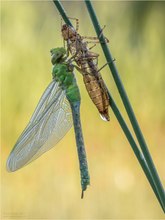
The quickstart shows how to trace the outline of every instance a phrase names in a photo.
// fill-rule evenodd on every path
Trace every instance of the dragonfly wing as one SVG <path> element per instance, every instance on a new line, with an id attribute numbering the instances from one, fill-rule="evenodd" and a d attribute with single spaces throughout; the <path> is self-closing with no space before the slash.
<path id="1" fill-rule="evenodd" d="M 63 91 L 55 80 L 53 80 L 46 89 L 41 98 L 27 126 L 19 138 L 14 147 L 7 161 L 7 167 L 8 171 L 14 171 L 26 165 L 38 157 L 45 152 L 49 150 L 59 142 L 72 126 L 72 117 L 71 112 L 70 105 L 65 95 L 65 91 Z"/>

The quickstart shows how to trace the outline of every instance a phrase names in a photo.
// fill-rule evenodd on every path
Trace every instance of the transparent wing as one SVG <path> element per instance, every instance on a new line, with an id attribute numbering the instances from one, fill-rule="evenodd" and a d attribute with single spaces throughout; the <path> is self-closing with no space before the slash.
<path id="1" fill-rule="evenodd" d="M 72 116 L 69 102 L 66 98 L 65 93 L 59 86 L 58 83 L 53 80 L 46 89 L 41 98 L 27 126 L 23 132 L 20 136 L 8 158 L 7 163 L 7 167 L 8 171 L 14 171 L 20 168 L 29 163 L 40 156 L 40 155 L 49 150 L 59 142 L 72 126 Z"/>

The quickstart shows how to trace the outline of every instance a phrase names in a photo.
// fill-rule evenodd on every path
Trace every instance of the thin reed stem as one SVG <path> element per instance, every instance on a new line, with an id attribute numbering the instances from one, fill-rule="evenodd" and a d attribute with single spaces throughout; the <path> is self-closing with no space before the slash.
<path id="1" fill-rule="evenodd" d="M 152 188 L 164 212 L 165 212 L 165 195 L 164 190 L 151 157 L 143 136 L 135 116 L 127 95 L 113 60 L 103 35 L 99 36 L 102 30 L 99 24 L 95 13 L 90 1 L 85 0 L 85 2 L 95 29 L 98 37 L 100 37 L 100 41 L 102 48 L 108 63 L 117 86 L 119 92 L 126 110 L 129 117 L 135 133 L 137 137 L 140 146 L 142 150 L 143 154 L 140 151 L 130 131 L 119 110 L 115 102 L 110 93 L 109 94 L 110 101 L 111 107 L 121 127 L 135 154 L 135 155 L 139 162 Z M 70 21 L 66 15 L 66 13 L 59 0 L 53 0 L 53 1 L 66 24 L 72 26 L 71 22 Z"/>
<path id="2" fill-rule="evenodd" d="M 158 194 L 164 209 L 165 211 L 165 193 L 159 177 L 156 169 L 149 151 L 143 135 L 140 128 L 133 110 L 123 84 L 120 77 L 112 57 L 109 49 L 106 43 L 105 39 L 103 35 L 101 35 L 100 40 L 100 44 L 101 42 L 102 49 L 107 61 L 113 77 L 124 105 L 129 118 L 138 141 L 149 169 L 156 188 Z M 89 14 L 96 32 L 98 37 L 99 37 L 102 30 L 99 24 L 97 17 L 90 1 L 91 0 L 84 0 L 86 4 Z"/>

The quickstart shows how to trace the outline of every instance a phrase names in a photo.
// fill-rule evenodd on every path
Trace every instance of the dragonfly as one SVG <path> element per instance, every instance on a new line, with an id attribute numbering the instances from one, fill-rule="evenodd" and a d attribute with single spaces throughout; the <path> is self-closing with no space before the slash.
<path id="1" fill-rule="evenodd" d="M 53 65 L 52 75 L 53 79 L 46 89 L 41 97 L 39 102 L 28 124 L 18 139 L 15 145 L 8 158 L 7 163 L 7 170 L 10 172 L 16 171 L 36 159 L 44 153 L 49 150 L 54 146 L 62 139 L 72 126 L 72 123 L 74 126 L 75 136 L 80 168 L 81 184 L 82 191 L 81 198 L 83 198 L 84 192 L 87 188 L 90 183 L 90 178 L 88 168 L 86 153 L 83 136 L 81 125 L 80 112 L 80 107 L 81 99 L 79 90 L 73 70 L 74 66 L 72 65 L 71 61 L 66 54 L 65 48 L 59 47 L 51 50 L 51 61 Z"/>
<path id="2" fill-rule="evenodd" d="M 110 104 L 109 100 L 108 91 L 100 73 L 100 70 L 107 64 L 105 64 L 102 68 L 98 69 L 98 58 L 99 54 L 92 52 L 91 50 L 95 45 L 90 48 L 88 48 L 88 43 L 97 43 L 99 42 L 97 37 L 90 37 L 82 36 L 78 33 L 79 23 L 77 18 L 68 18 L 76 20 L 76 29 L 66 24 L 63 24 L 61 30 L 63 38 L 67 43 L 67 47 L 68 53 L 72 54 L 72 58 L 76 63 L 77 64 L 76 68 L 83 76 L 83 80 L 86 87 L 88 93 L 91 99 L 97 108 L 99 112 L 102 119 L 106 121 L 109 121 L 110 119 L 109 115 L 108 108 Z M 94 41 L 87 41 L 84 39 L 90 39 Z M 106 42 L 109 42 L 107 38 L 105 38 Z"/>

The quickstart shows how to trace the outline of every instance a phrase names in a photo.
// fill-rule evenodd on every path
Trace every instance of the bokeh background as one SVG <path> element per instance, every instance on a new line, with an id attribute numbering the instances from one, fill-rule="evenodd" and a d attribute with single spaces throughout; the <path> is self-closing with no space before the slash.
<path id="1" fill-rule="evenodd" d="M 6 170 L 6 160 L 15 142 L 27 123 L 43 91 L 51 79 L 50 48 L 64 46 L 60 31 L 61 25 L 61 18 L 54 5 L 51 1 L 1 1 L 2 32 L 1 36 L 2 58 L 2 81 L 1 85 L 2 97 L 2 130 L 1 134 L 2 140 L 1 162 L 2 179 L 1 183 L 2 193 L 1 197 L 2 219 L 95 219 L 114 218 L 138 218 L 159 219 L 165 217 L 137 160 L 112 111 L 110 109 L 111 122 L 107 123 L 101 120 L 95 107 L 89 98 L 82 81 L 81 75 L 76 73 L 82 97 L 81 115 L 91 178 L 91 185 L 85 193 L 85 198 L 81 201 L 80 196 L 81 192 L 78 161 L 73 129 L 72 128 L 57 146 L 32 163 L 16 172 L 10 174 Z M 102 26 L 107 25 L 103 32 L 110 41 L 110 48 L 113 55 L 116 60 L 116 64 L 141 127 L 163 184 L 165 185 L 165 94 L 165 2 L 126 2 L 94 1 L 93 3 L 100 22 Z M 83 1 L 68 1 L 63 4 L 69 16 L 79 18 L 80 26 L 79 31 L 81 35 L 96 36 Z M 108 68 L 102 69 L 102 74 L 123 115 L 127 118 L 116 88 Z M 106 62 L 99 45 L 92 50 L 100 54 L 99 64 L 100 68 Z"/>

